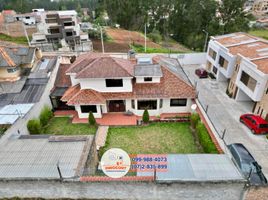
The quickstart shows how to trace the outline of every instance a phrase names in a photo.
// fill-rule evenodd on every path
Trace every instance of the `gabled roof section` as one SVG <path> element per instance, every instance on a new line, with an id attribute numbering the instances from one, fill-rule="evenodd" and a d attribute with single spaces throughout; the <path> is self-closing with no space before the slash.
<path id="1" fill-rule="evenodd" d="M 68 89 L 64 94 L 61 99 L 61 101 L 64 101 L 65 102 L 70 100 L 73 96 L 79 92 L 81 88 L 80 89 L 80 84 L 78 84 L 69 88 Z"/>
<path id="2" fill-rule="evenodd" d="M 133 77 L 134 72 L 134 64 L 129 61 L 125 59 L 116 58 L 110 57 L 100 57 L 91 62 L 84 69 L 77 73 L 76 78 L 105 78 L 126 77 Z"/>
<path id="3" fill-rule="evenodd" d="M 102 57 L 108 57 L 108 56 L 103 54 L 97 53 L 86 53 L 88 54 L 79 55 L 81 56 L 77 57 L 75 61 L 71 66 L 66 72 L 67 73 L 77 73 L 79 72 L 89 65 L 96 59 Z"/>
<path id="4" fill-rule="evenodd" d="M 67 101 L 67 104 L 70 105 L 77 105 L 100 104 L 105 104 L 105 100 L 102 95 L 98 92 L 94 90 L 88 89 L 84 89 L 80 90 L 80 86 L 74 86 L 76 87 L 72 87 L 67 90 L 64 95 L 61 99 L 63 101 Z"/>
<path id="5" fill-rule="evenodd" d="M 136 83 L 133 88 L 135 98 L 195 98 L 196 94 L 194 87 L 187 83 L 182 79 L 178 78 L 179 77 L 170 71 L 170 70 L 163 66 L 161 66 L 162 72 L 163 72 L 163 76 L 160 81 L 160 83 L 148 83 L 138 84 Z"/>

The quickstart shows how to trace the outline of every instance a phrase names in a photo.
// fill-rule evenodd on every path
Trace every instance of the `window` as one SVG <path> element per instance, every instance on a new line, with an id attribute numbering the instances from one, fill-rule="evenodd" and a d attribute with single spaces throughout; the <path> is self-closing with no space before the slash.
<path id="1" fill-rule="evenodd" d="M 171 99 L 170 102 L 170 106 L 173 107 L 186 106 L 187 104 L 187 99 Z"/>
<path id="2" fill-rule="evenodd" d="M 251 90 L 254 91 L 257 83 L 257 81 L 248 75 L 246 72 L 242 71 L 241 77 L 240 80 L 245 85 Z"/>
<path id="3" fill-rule="evenodd" d="M 28 16 L 24 18 L 29 19 L 31 18 Z"/>
<path id="4" fill-rule="evenodd" d="M 217 54 L 215 51 L 210 48 L 209 49 L 209 53 L 210 57 L 214 59 L 215 61 Z"/>
<path id="5" fill-rule="evenodd" d="M 138 110 L 143 110 L 147 109 L 149 110 L 153 110 L 157 109 L 157 100 L 138 100 Z"/>
<path id="6" fill-rule="evenodd" d="M 19 70 L 18 69 L 17 67 L 16 67 L 14 68 L 8 68 L 7 71 L 9 73 L 13 73 Z"/>
<path id="7" fill-rule="evenodd" d="M 95 105 L 84 105 L 86 106 L 81 106 L 81 112 L 84 113 L 89 113 L 91 111 L 93 113 L 97 113 L 97 106 Z"/>
<path id="8" fill-rule="evenodd" d="M 219 65 L 224 68 L 227 69 L 228 63 L 227 59 L 226 61 L 222 56 L 220 56 L 219 61 Z"/>
<path id="9" fill-rule="evenodd" d="M 144 80 L 144 82 L 151 82 L 152 81 L 152 77 L 145 77 Z"/>
<path id="10" fill-rule="evenodd" d="M 212 70 L 214 74 L 217 74 L 217 69 L 214 65 L 213 68 L 213 70 Z"/>
<path id="11" fill-rule="evenodd" d="M 68 37 L 69 36 L 73 36 L 74 35 L 73 32 L 66 32 L 66 36 Z"/>
<path id="12" fill-rule="evenodd" d="M 132 109 L 135 109 L 135 100 L 131 100 L 131 105 Z"/>
<path id="13" fill-rule="evenodd" d="M 106 87 L 123 87 L 123 80 L 121 79 L 108 79 L 104 80 L 106 81 Z"/>
<path id="14" fill-rule="evenodd" d="M 64 22 L 64 26 L 73 26 L 75 24 L 72 22 Z"/>
<path id="15" fill-rule="evenodd" d="M 159 107 L 162 108 L 163 106 L 163 99 L 160 99 L 160 103 Z"/>
<path id="16" fill-rule="evenodd" d="M 267 87 L 266 94 L 268 94 L 268 89 Z"/>

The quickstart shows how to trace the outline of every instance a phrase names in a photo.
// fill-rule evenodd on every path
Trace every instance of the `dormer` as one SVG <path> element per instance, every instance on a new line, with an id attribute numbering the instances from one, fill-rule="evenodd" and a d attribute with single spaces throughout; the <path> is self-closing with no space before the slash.
<path id="1" fill-rule="evenodd" d="M 138 64 L 140 65 L 136 65 L 134 69 L 134 75 L 136 79 L 136 83 L 160 83 L 160 79 L 163 75 L 161 68 L 162 67 L 158 64 Z"/>

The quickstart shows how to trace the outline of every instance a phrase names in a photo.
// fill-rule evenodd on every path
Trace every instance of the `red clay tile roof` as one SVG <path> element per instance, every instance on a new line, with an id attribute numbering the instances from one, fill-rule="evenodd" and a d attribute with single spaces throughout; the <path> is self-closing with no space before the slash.
<path id="1" fill-rule="evenodd" d="M 73 96 L 79 92 L 81 88 L 80 89 L 80 84 L 78 84 L 69 88 L 68 89 L 64 94 L 61 99 L 61 101 L 69 101 Z"/>
<path id="2" fill-rule="evenodd" d="M 165 67 L 161 67 L 163 73 L 163 77 L 160 79 L 160 83 L 141 83 L 139 84 L 135 83 L 133 89 L 135 98 L 158 98 L 156 97 L 163 98 L 195 98 L 196 93 L 194 87 L 191 86 L 177 76 L 171 72 Z"/>
<path id="3" fill-rule="evenodd" d="M 108 57 L 101 57 L 96 59 L 84 68 L 84 69 L 77 73 L 76 78 L 105 78 L 124 77 L 131 77 L 133 76 L 134 66 L 130 61 L 124 59 Z"/>
<path id="4" fill-rule="evenodd" d="M 105 104 L 105 100 L 100 93 L 94 90 L 88 89 L 85 89 L 81 90 L 68 100 L 67 103 L 69 105 L 78 105 L 99 104 Z"/>
<path id="5" fill-rule="evenodd" d="M 69 87 L 71 86 L 71 82 L 70 77 L 69 75 L 66 75 L 66 72 L 70 66 L 70 64 L 61 64 L 59 67 L 56 78 L 55 85 L 53 86 L 58 87 Z"/>
<path id="6" fill-rule="evenodd" d="M 129 99 L 138 98 L 136 99 L 149 98 L 195 98 L 196 93 L 194 88 L 179 78 L 167 69 L 164 67 L 160 67 L 162 68 L 163 76 L 160 83 L 135 83 L 133 86 L 133 92 L 105 92 L 103 93 L 95 91 L 96 90 L 86 89 L 80 90 L 80 86 L 77 85 L 72 87 L 67 90 L 61 100 L 66 101 L 68 105 L 75 105 L 98 104 L 104 104 L 106 100 L 112 100 Z"/>
<path id="7" fill-rule="evenodd" d="M 83 54 L 76 58 L 75 62 L 71 65 L 71 67 L 65 72 L 68 73 L 77 73 L 84 69 L 87 66 L 96 59 L 102 57 L 108 57 L 108 56 L 103 54 L 97 53 L 86 53 L 88 54 Z"/>
<path id="8" fill-rule="evenodd" d="M 264 73 L 267 74 L 268 74 L 268 57 L 266 58 L 255 60 L 252 61 L 252 62 L 257 65 L 258 70 L 259 70 Z"/>

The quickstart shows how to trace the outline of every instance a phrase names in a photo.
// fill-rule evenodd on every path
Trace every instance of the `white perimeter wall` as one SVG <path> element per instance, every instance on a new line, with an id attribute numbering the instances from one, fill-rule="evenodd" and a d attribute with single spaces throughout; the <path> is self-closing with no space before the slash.
<path id="1" fill-rule="evenodd" d="M 182 66 L 183 65 L 198 65 L 205 64 L 206 62 L 206 52 L 202 53 L 194 53 L 180 54 L 176 55 L 176 57 Z"/>

